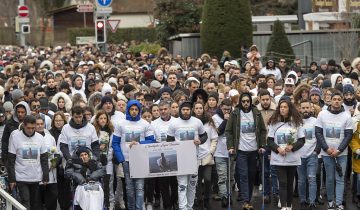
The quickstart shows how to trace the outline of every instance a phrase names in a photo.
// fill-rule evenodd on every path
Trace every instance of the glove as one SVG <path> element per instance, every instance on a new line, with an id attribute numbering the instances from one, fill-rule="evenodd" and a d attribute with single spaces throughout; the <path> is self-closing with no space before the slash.
<path id="1" fill-rule="evenodd" d="M 354 152 L 358 155 L 360 155 L 360 149 L 358 149 Z"/>
<path id="2" fill-rule="evenodd" d="M 68 163 L 65 165 L 69 165 L 69 166 L 73 164 L 73 160 L 72 159 L 68 159 L 67 162 Z"/>

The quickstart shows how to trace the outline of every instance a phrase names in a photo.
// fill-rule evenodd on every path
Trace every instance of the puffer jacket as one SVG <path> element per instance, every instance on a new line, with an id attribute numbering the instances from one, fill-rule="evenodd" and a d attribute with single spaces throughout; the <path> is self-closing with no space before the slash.
<path id="1" fill-rule="evenodd" d="M 83 162 L 79 157 L 77 154 L 77 151 L 74 151 L 71 161 L 66 164 L 65 173 L 65 177 L 71 179 L 78 185 L 80 185 L 85 183 L 89 181 L 98 181 L 106 174 L 106 170 L 104 166 L 99 162 L 93 159 L 90 159 L 88 163 L 83 163 Z M 92 156 L 90 151 L 92 150 L 88 149 L 90 153 L 90 157 Z"/>

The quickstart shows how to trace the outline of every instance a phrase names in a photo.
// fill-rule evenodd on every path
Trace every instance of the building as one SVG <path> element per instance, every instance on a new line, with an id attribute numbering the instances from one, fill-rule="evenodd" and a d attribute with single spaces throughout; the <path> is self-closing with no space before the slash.
<path id="1" fill-rule="evenodd" d="M 304 14 L 303 18 L 305 22 L 305 30 L 313 30 L 334 29 L 348 29 L 352 27 L 351 24 L 353 15 L 360 13 L 360 0 L 312 0 L 312 13 Z"/>

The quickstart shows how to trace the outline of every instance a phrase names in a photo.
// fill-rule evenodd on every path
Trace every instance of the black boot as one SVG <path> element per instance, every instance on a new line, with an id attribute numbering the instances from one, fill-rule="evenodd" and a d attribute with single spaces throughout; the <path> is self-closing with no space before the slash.
<path id="1" fill-rule="evenodd" d="M 205 199 L 204 202 L 204 208 L 207 210 L 212 210 L 211 205 L 209 199 Z"/>

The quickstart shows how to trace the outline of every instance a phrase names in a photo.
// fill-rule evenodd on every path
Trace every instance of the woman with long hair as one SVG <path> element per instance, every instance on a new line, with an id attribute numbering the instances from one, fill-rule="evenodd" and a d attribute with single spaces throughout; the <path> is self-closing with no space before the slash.
<path id="1" fill-rule="evenodd" d="M 113 183 L 113 179 L 110 178 L 113 176 L 113 166 L 112 159 L 113 153 L 111 145 L 111 138 L 110 138 L 114 131 L 114 127 L 108 114 L 103 110 L 98 110 L 95 116 L 95 119 L 93 123 L 95 129 L 98 136 L 100 147 L 100 155 L 99 159 L 101 163 L 106 169 L 106 174 L 104 178 L 103 189 L 104 187 L 104 206 L 108 209 L 110 206 L 110 201 L 113 206 L 114 204 Z"/>
<path id="2" fill-rule="evenodd" d="M 200 102 L 195 102 L 193 108 L 193 116 L 201 120 L 204 125 L 205 130 L 208 136 L 208 138 L 204 144 L 199 145 L 199 152 L 198 159 L 200 160 L 200 164 L 198 170 L 198 182 L 196 196 L 200 209 L 204 209 L 203 208 L 202 204 L 207 210 L 211 210 L 210 200 L 211 190 L 211 182 L 212 166 L 215 164 L 213 156 L 215 152 L 218 140 L 218 136 L 215 124 L 212 118 L 208 115 L 206 113 L 204 109 L 204 105 Z"/>
<path id="3" fill-rule="evenodd" d="M 304 145 L 305 141 L 304 131 L 302 125 L 304 124 L 301 116 L 288 96 L 283 96 L 280 101 L 276 110 L 269 120 L 268 137 L 268 145 L 272 151 L 271 154 L 271 160 L 270 164 L 276 166 L 279 183 L 279 193 L 282 210 L 292 210 L 293 188 L 293 183 L 298 164 L 301 165 L 301 158 L 297 151 Z"/>

